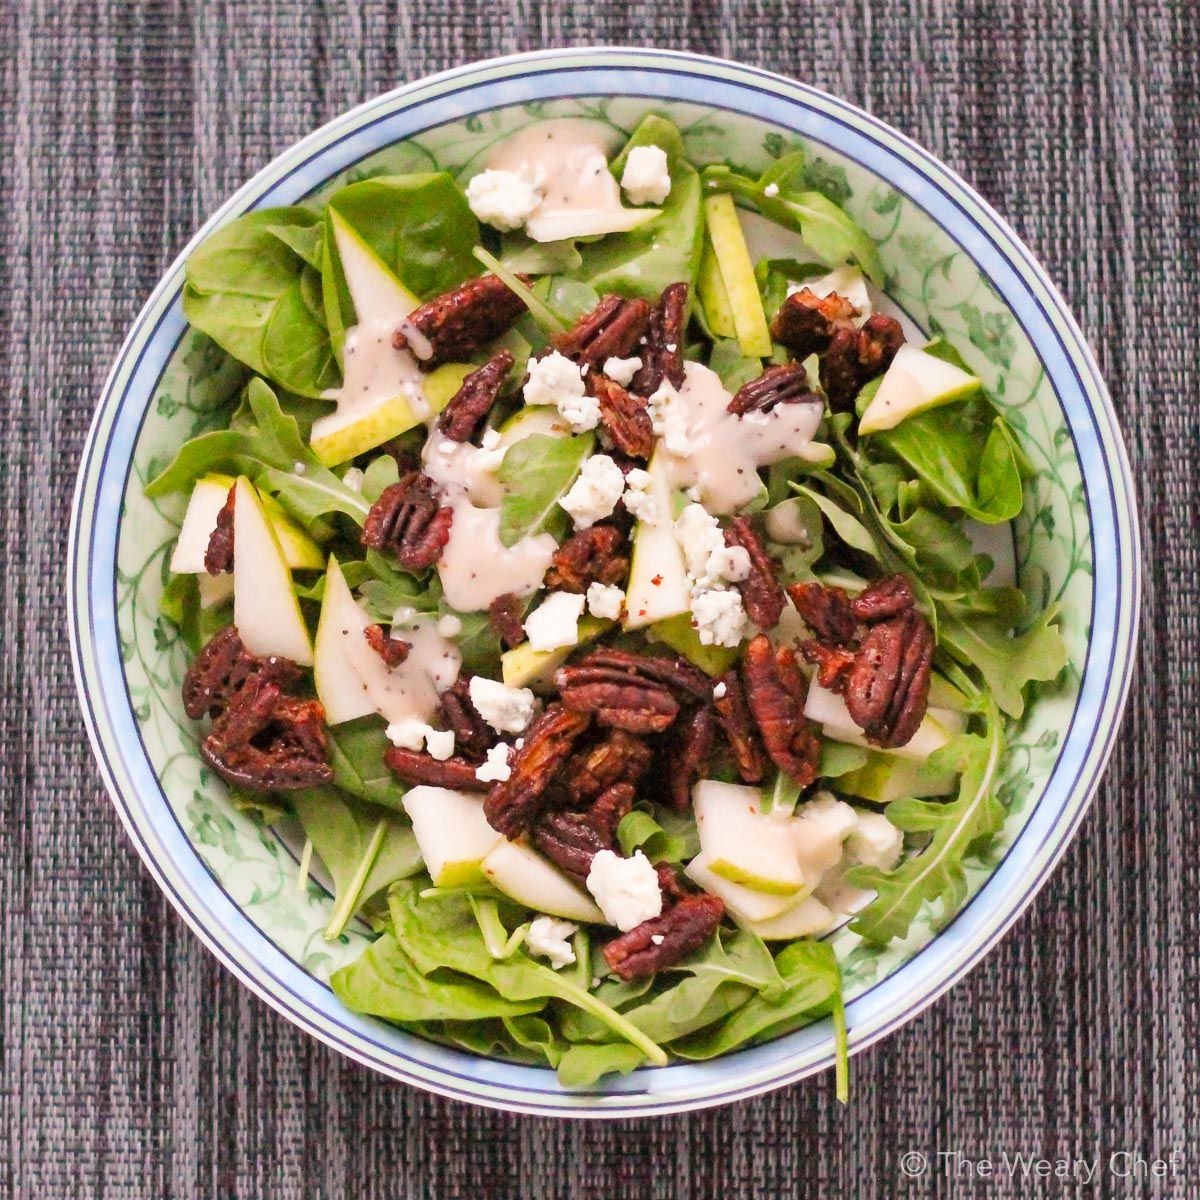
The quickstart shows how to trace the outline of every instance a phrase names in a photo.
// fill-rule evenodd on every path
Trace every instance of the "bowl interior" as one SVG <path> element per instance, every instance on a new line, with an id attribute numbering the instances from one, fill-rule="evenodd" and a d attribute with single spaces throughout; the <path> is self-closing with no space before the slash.
<path id="1" fill-rule="evenodd" d="M 695 162 L 728 161 L 753 172 L 795 146 L 808 151 L 828 195 L 843 203 L 878 243 L 889 277 L 889 295 L 925 333 L 947 335 L 1001 404 L 1035 467 L 1013 549 L 1017 580 L 1035 606 L 1057 603 L 1072 662 L 1061 680 L 1038 690 L 1022 721 L 1010 727 L 1001 793 L 1010 813 L 996 844 L 969 862 L 966 884 L 972 897 L 991 881 L 986 905 L 975 902 L 940 934 L 936 912 L 922 912 L 907 940 L 878 951 L 843 929 L 832 936 L 846 975 L 852 1035 L 865 1041 L 917 1009 L 1013 918 L 1039 870 L 1057 855 L 1082 802 L 1077 781 L 1057 779 L 1062 795 L 1052 811 L 1041 812 L 1052 782 L 1067 766 L 1066 744 L 1076 729 L 1102 722 L 1106 708 L 1084 692 L 1097 591 L 1096 558 L 1110 559 L 1118 537 L 1111 517 L 1098 527 L 1084 472 L 1101 481 L 1111 475 L 1103 450 L 1081 444 L 1081 424 L 1064 395 L 1063 375 L 1049 367 L 1044 342 L 987 267 L 971 222 L 948 221 L 946 196 L 917 173 L 900 180 L 885 159 L 872 160 L 832 114 L 838 103 L 791 86 L 787 110 L 768 112 L 709 83 L 694 90 L 706 103 L 677 98 L 689 90 L 678 82 L 638 87 L 653 72 L 641 70 L 605 81 L 577 74 L 568 87 L 540 70 L 507 77 L 499 94 L 447 87 L 423 107 L 401 95 L 360 111 L 300 144 L 231 202 L 219 219 L 253 207 L 317 198 L 344 183 L 375 174 L 438 169 L 460 174 L 501 137 L 544 116 L 584 116 L 607 123 L 619 139 L 650 109 L 676 121 Z M 474 1059 L 342 1011 L 324 983 L 330 971 L 360 953 L 366 931 L 353 929 L 332 945 L 321 938 L 331 900 L 316 879 L 298 889 L 296 857 L 285 838 L 232 806 L 222 785 L 202 767 L 179 697 L 186 650 L 158 607 L 185 497 L 150 502 L 142 490 L 185 439 L 226 421 L 242 375 L 206 337 L 186 330 L 179 309 L 180 268 L 169 274 L 127 346 L 105 402 L 114 425 L 97 427 L 99 465 L 85 466 L 80 515 L 81 561 L 91 566 L 80 598 L 82 657 L 97 660 L 93 679 L 82 669 L 102 755 L 123 815 L 163 884 L 247 981 L 312 1029 L 375 1065 L 440 1090 L 547 1111 L 566 1105 L 678 1107 L 732 1095 L 744 1071 L 762 1086 L 815 1069 L 828 1059 L 829 1032 L 819 1026 L 713 1064 L 639 1073 L 606 1089 L 604 1099 L 562 1095 L 551 1072 Z M 106 673 L 102 660 L 109 642 L 120 669 Z M 1126 570 L 1113 587 L 1121 597 L 1132 589 Z M 917 155 L 893 135 L 897 159 Z M 1111 654 L 1107 673 L 1124 669 Z M 1116 617 L 1109 640 L 1119 646 Z"/>

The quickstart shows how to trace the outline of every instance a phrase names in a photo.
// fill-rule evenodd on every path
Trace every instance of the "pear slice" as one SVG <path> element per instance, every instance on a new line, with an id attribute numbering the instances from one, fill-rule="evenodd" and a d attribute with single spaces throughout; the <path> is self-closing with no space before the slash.
<path id="1" fill-rule="evenodd" d="M 614 625 L 612 620 L 583 615 L 577 625 L 577 640 L 574 645 L 547 651 L 534 650 L 528 640 L 501 654 L 502 680 L 509 688 L 530 687 L 537 688 L 552 688 L 554 673 L 578 647 L 596 639 Z"/>
<path id="2" fill-rule="evenodd" d="M 450 887 L 481 881 L 484 877 L 481 868 L 488 855 L 503 837 L 489 825 L 484 815 L 482 798 L 475 794 L 434 786 L 420 785 L 410 789 L 403 799 L 422 858 L 435 886 Z"/>
<path id="3" fill-rule="evenodd" d="M 196 575 L 201 608 L 205 610 L 219 607 L 232 599 L 234 592 L 234 582 L 232 573 L 224 573 L 214 576 L 201 572 Z"/>
<path id="4" fill-rule="evenodd" d="M 421 304 L 419 298 L 412 294 L 334 207 L 328 210 L 343 275 L 359 321 L 386 320 L 399 324 Z"/>
<path id="5" fill-rule="evenodd" d="M 420 423 L 423 418 L 406 396 L 398 395 L 376 401 L 365 407 L 347 411 L 339 410 L 317 419 L 312 425 L 311 446 L 313 452 L 325 466 L 337 466 L 406 432 Z"/>
<path id="6" fill-rule="evenodd" d="M 610 209 L 575 210 L 566 209 L 533 216 L 526 222 L 525 231 L 532 240 L 543 243 L 603 236 L 608 234 L 626 232 L 635 229 L 660 215 L 658 208 L 642 208 L 636 209 L 614 208 Z"/>
<path id="7" fill-rule="evenodd" d="M 956 776 L 951 772 L 928 778 L 922 773 L 922 764 L 910 759 L 906 759 L 872 750 L 863 766 L 841 776 L 831 782 L 838 792 L 879 804 L 887 804 L 902 798 L 921 798 L 946 795 L 954 791 Z"/>
<path id="8" fill-rule="evenodd" d="M 745 922 L 764 921 L 776 916 L 797 902 L 796 894 L 785 895 L 768 893 L 751 889 L 728 880 L 712 871 L 710 856 L 702 851 L 684 869 L 684 874 L 703 890 L 722 899 L 733 919 Z"/>
<path id="9" fill-rule="evenodd" d="M 692 622 L 691 613 L 684 613 L 655 623 L 647 631 L 649 638 L 668 646 L 708 675 L 715 677 L 722 675 L 739 659 L 740 648 L 702 644 Z"/>
<path id="10" fill-rule="evenodd" d="M 313 665 L 313 649 L 280 543 L 265 513 L 256 490 L 247 478 L 239 477 L 235 482 L 234 524 L 234 621 L 243 644 L 250 653 L 261 657 L 278 656 L 290 659 L 302 666 Z"/>
<path id="11" fill-rule="evenodd" d="M 592 899 L 545 859 L 523 844 L 501 840 L 482 862 L 481 869 L 485 878 L 499 890 L 529 908 L 550 915 L 586 923 L 605 924 L 605 918 Z"/>
<path id="12" fill-rule="evenodd" d="M 671 492 L 665 454 L 660 450 L 653 455 L 647 469 L 650 476 L 648 492 L 652 499 L 655 519 L 653 523 L 639 519 L 634 530 L 631 566 L 626 591 L 626 614 L 624 628 L 637 629 L 689 612 L 690 599 L 683 554 L 675 535 Z"/>
<path id="13" fill-rule="evenodd" d="M 692 788 L 693 806 L 702 849 L 707 856 L 709 869 L 717 876 L 755 891 L 792 897 L 809 887 L 800 863 L 787 823 L 762 815 L 760 789 L 702 779 Z"/>
<path id="14" fill-rule="evenodd" d="M 741 921 L 744 926 L 764 941 L 781 940 L 793 940 L 804 937 L 817 936 L 826 932 L 837 922 L 838 916 L 814 896 L 806 896 L 799 901 L 775 916 L 758 921 Z"/>
<path id="15" fill-rule="evenodd" d="M 915 347 L 905 345 L 900 347 L 879 386 L 859 421 L 859 434 L 864 435 L 890 430 L 907 418 L 930 409 L 966 398 L 981 389 L 981 380 L 955 365 Z"/>
<path id="16" fill-rule="evenodd" d="M 708 196 L 705 201 L 705 212 L 708 234 L 724 286 L 740 349 L 747 357 L 768 357 L 772 352 L 771 337 L 752 261 L 733 198 L 727 192 Z"/>

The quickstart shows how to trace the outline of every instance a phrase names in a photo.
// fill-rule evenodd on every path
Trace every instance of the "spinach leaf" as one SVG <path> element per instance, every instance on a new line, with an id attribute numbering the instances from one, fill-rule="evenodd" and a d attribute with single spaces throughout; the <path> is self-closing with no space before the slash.
<path id="1" fill-rule="evenodd" d="M 635 1047 L 627 1043 L 592 1044 L 574 1045 L 566 1049 L 557 1065 L 558 1080 L 566 1087 L 578 1088 L 591 1086 L 605 1074 L 627 1074 L 644 1061 L 644 1055 Z"/>
<path id="2" fill-rule="evenodd" d="M 619 179 L 629 152 L 637 146 L 657 145 L 667 153 L 672 188 L 659 216 L 629 232 L 612 234 L 579 248 L 583 261 L 581 276 L 601 294 L 612 293 L 655 300 L 668 285 L 682 281 L 688 282 L 693 293 L 703 242 L 700 178 L 695 168 L 687 161 L 680 132 L 670 121 L 651 113 L 642 120 L 610 168 Z"/>
<path id="3" fill-rule="evenodd" d="M 386 723 L 381 717 L 370 715 L 329 728 L 327 732 L 335 786 L 350 795 L 403 813 L 403 797 L 407 788 L 396 781 L 384 763 L 384 755 L 390 744 L 386 736 Z"/>
<path id="4" fill-rule="evenodd" d="M 558 503 L 572 485 L 585 458 L 591 453 L 595 443 L 594 433 L 563 438 L 545 434 L 534 434 L 518 442 L 507 451 L 498 473 L 499 480 L 508 490 L 501 504 L 499 538 L 504 547 L 511 546 L 524 537 L 547 531 L 560 540 L 568 528 L 569 516 Z"/>
<path id="5" fill-rule="evenodd" d="M 222 348 L 260 374 L 301 395 L 317 397 L 338 383 L 338 373 L 323 313 L 320 272 L 292 247 L 298 237 L 300 246 L 308 245 L 303 231 L 315 225 L 320 218 L 305 208 L 280 208 L 255 211 L 234 220 L 211 235 L 188 257 L 183 306 L 188 322 L 209 335 Z M 286 242 L 281 234 L 287 229 L 298 231 Z"/>
<path id="6" fill-rule="evenodd" d="M 461 630 L 454 640 L 461 655 L 463 671 L 498 678 L 500 674 L 502 645 L 490 622 L 486 611 L 480 612 L 463 613 L 453 609 L 442 599 L 438 610 L 440 614 L 455 616 L 461 623 Z"/>
<path id="7" fill-rule="evenodd" d="M 639 848 L 652 863 L 679 863 L 694 857 L 700 850 L 698 829 L 690 815 L 664 811 L 660 815 L 668 828 L 643 808 L 636 808 L 623 817 L 617 829 L 617 838 L 623 855 L 630 856 Z"/>
<path id="8" fill-rule="evenodd" d="M 299 257 L 319 272 L 323 267 L 323 235 L 320 223 L 315 222 L 311 224 L 281 224 L 268 226 L 269 232 L 280 240 Z"/>

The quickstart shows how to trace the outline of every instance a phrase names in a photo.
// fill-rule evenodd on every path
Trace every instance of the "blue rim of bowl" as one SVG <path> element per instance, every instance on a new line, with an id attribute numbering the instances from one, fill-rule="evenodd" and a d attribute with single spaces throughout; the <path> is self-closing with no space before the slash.
<path id="1" fill-rule="evenodd" d="M 1129 470 L 1112 406 L 1091 353 L 1060 296 L 1019 238 L 971 188 L 915 143 L 848 103 L 772 73 L 712 58 L 670 51 L 599 48 L 528 53 L 482 62 L 429 77 L 353 109 L 299 142 L 258 173 L 213 215 L 165 274 L 126 338 L 104 388 L 84 453 L 73 507 L 68 574 L 72 655 L 88 732 L 110 797 L 152 876 L 197 935 L 242 982 L 296 1024 L 359 1062 L 425 1089 L 473 1103 L 543 1115 L 596 1116 L 656 1115 L 726 1103 L 785 1085 L 830 1066 L 833 1049 L 826 1022 L 714 1061 L 641 1071 L 597 1091 L 566 1091 L 547 1070 L 486 1059 L 431 1043 L 343 1009 L 329 990 L 286 957 L 233 903 L 187 841 L 145 755 L 120 666 L 114 587 L 121 507 L 130 460 L 157 380 L 184 329 L 179 300 L 185 257 L 213 228 L 246 209 L 293 202 L 368 153 L 450 120 L 525 101 L 584 95 L 615 95 L 679 101 L 744 113 L 833 148 L 867 168 L 926 211 L 978 265 L 1017 317 L 1047 370 L 1072 434 L 1087 490 L 1095 563 L 1091 633 L 1078 701 L 1057 764 L 1027 823 L 1003 860 L 952 924 L 889 977 L 852 1001 L 849 1013 L 853 1050 L 861 1050 L 911 1019 L 971 969 L 1022 913 L 1068 845 L 1097 787 L 1113 743 L 1130 683 L 1139 616 L 1140 566 L 1137 517 Z"/>

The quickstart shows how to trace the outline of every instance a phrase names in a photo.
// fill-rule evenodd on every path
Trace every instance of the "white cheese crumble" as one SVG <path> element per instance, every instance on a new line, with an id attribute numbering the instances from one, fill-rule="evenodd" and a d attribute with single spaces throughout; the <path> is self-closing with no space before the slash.
<path id="1" fill-rule="evenodd" d="M 750 573 L 750 559 L 748 550 L 741 546 L 726 546 L 722 545 L 710 554 L 707 566 L 708 573 L 730 582 L 741 582 L 748 578 Z"/>
<path id="2" fill-rule="evenodd" d="M 461 633 L 463 625 L 461 619 L 453 614 L 445 614 L 437 620 L 436 629 L 438 634 L 446 638 L 452 638 Z"/>
<path id="3" fill-rule="evenodd" d="M 587 395 L 580 366 L 556 351 L 540 359 L 528 359 L 528 376 L 523 391 L 526 403 L 532 405 L 553 405 L 576 433 L 595 429 L 599 421 L 599 403 L 594 397 Z"/>
<path id="4" fill-rule="evenodd" d="M 354 467 L 348 467 L 343 475 L 342 481 L 347 488 L 357 493 L 361 492 L 365 477 L 365 473 L 362 469 Z"/>
<path id="5" fill-rule="evenodd" d="M 602 373 L 623 387 L 627 387 L 643 364 L 643 360 L 639 357 L 634 356 L 629 358 L 610 357 L 603 363 Z"/>
<path id="6" fill-rule="evenodd" d="M 504 458 L 507 448 L 500 446 L 501 438 L 500 432 L 493 428 L 489 428 L 484 431 L 480 441 L 480 447 L 472 454 L 470 464 L 471 468 L 488 473 L 494 473 L 499 470 Z"/>
<path id="7" fill-rule="evenodd" d="M 726 695 L 728 690 L 725 682 L 721 681 L 716 684 L 713 689 L 713 697 L 717 700 L 724 698 Z"/>
<path id="8" fill-rule="evenodd" d="M 665 935 L 655 934 L 651 936 L 651 943 L 656 946 L 661 945 L 665 940 Z"/>
<path id="9" fill-rule="evenodd" d="M 621 180 L 621 185 L 630 201 L 635 205 L 660 204 L 666 200 L 671 188 L 668 157 L 663 149 L 655 145 L 635 146 L 628 154 Z"/>
<path id="10" fill-rule="evenodd" d="M 396 608 L 391 619 L 391 625 L 394 633 L 397 627 L 402 627 L 410 623 L 416 614 L 416 609 L 411 606 L 402 605 Z"/>
<path id="11" fill-rule="evenodd" d="M 647 408 L 655 435 L 659 438 L 669 453 L 684 458 L 690 455 L 693 448 L 690 436 L 686 411 L 679 398 L 679 394 L 670 382 L 664 379 L 658 388 L 648 399 Z"/>
<path id="12" fill-rule="evenodd" d="M 578 621 L 583 612 L 586 598 L 582 595 L 563 592 L 554 592 L 535 610 L 525 619 L 524 628 L 531 648 L 536 651 L 547 651 L 574 645 L 578 642 Z"/>
<path id="13" fill-rule="evenodd" d="M 425 722 L 415 718 L 408 718 L 389 724 L 386 729 L 386 736 L 391 743 L 399 748 L 420 751 L 423 747 L 435 760 L 444 761 L 452 756 L 455 743 L 455 736 L 452 730 L 436 730 Z"/>
<path id="14" fill-rule="evenodd" d="M 587 609 L 591 615 L 603 619 L 618 620 L 625 600 L 625 592 L 617 585 L 608 585 L 598 582 L 592 582 L 586 592 Z"/>
<path id="15" fill-rule="evenodd" d="M 624 505 L 629 514 L 649 525 L 657 524 L 660 515 L 652 495 L 649 490 L 651 478 L 648 472 L 641 468 L 633 468 L 625 477 Z"/>
<path id="16" fill-rule="evenodd" d="M 819 873 L 824 873 L 836 865 L 842 857 L 844 844 L 857 827 L 857 816 L 854 808 L 827 792 L 823 792 L 797 809 L 793 826 L 793 839 L 807 867 Z"/>
<path id="17" fill-rule="evenodd" d="M 860 864 L 886 870 L 892 869 L 898 862 L 903 850 L 903 833 L 881 813 L 857 810 L 855 827 L 850 833 L 845 844 L 846 856 Z"/>
<path id="18" fill-rule="evenodd" d="M 586 885 L 609 923 L 626 932 L 661 914 L 663 899 L 656 872 L 653 866 L 639 849 L 631 858 L 624 858 L 605 848 L 593 857 Z"/>
<path id="19" fill-rule="evenodd" d="M 698 638 L 703 645 L 718 645 L 732 648 L 738 646 L 746 633 L 748 621 L 740 593 L 734 590 L 708 588 L 692 593 L 691 609 Z"/>
<path id="20" fill-rule="evenodd" d="M 769 198 L 774 198 L 778 196 L 780 191 L 778 183 L 773 182 L 764 187 L 764 195 Z"/>
<path id="21" fill-rule="evenodd" d="M 466 189 L 467 200 L 472 211 L 479 220 L 500 230 L 508 231 L 520 228 L 539 207 L 543 198 L 543 192 L 537 181 L 524 174 L 500 170 L 485 170 L 471 179 Z"/>
<path id="22" fill-rule="evenodd" d="M 504 743 L 499 743 L 489 749 L 484 763 L 477 767 L 475 773 L 476 778 L 483 782 L 505 782 L 511 777 L 511 768 L 509 762 L 509 746 Z"/>
<path id="23" fill-rule="evenodd" d="M 525 945 L 530 954 L 548 959 L 552 968 L 557 969 L 573 964 L 576 960 L 573 949 L 568 939 L 577 932 L 578 926 L 570 922 L 558 920 L 548 916 L 538 916 L 530 925 L 525 938 Z"/>
<path id="24" fill-rule="evenodd" d="M 476 675 L 471 678 L 469 688 L 471 703 L 483 720 L 496 731 L 502 733 L 521 733 L 532 720 L 536 703 L 535 695 L 529 688 L 512 688 L 499 681 Z"/>
<path id="25" fill-rule="evenodd" d="M 625 477 L 616 462 L 609 455 L 597 454 L 586 459 L 576 480 L 564 496 L 559 500 L 559 504 L 572 518 L 576 529 L 585 529 L 612 513 L 625 488 Z"/>

